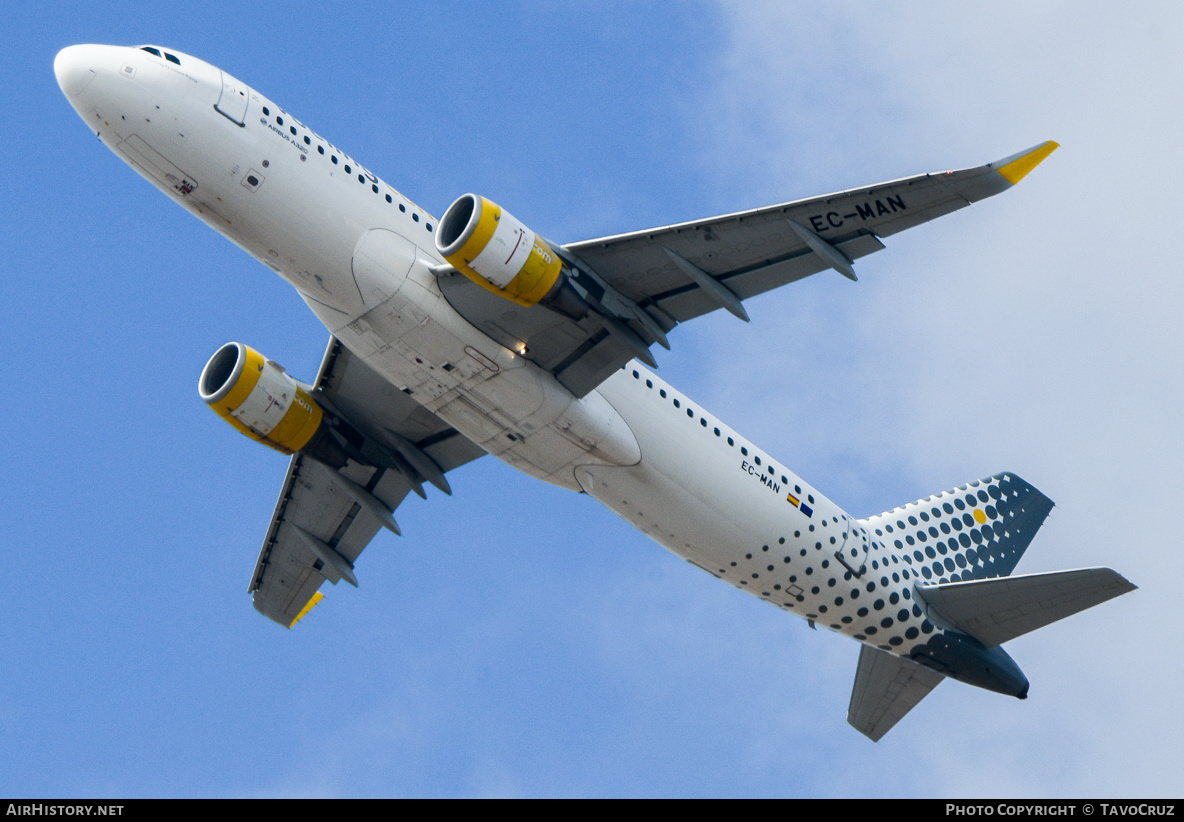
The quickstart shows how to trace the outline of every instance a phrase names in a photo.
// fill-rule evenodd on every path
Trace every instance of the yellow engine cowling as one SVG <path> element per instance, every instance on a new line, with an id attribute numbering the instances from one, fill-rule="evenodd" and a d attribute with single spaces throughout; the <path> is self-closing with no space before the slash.
<path id="1" fill-rule="evenodd" d="M 232 342 L 221 347 L 211 358 L 203 370 L 199 382 L 199 392 L 203 400 L 229 423 L 245 435 L 285 454 L 291 454 L 307 446 L 321 426 L 324 416 L 322 409 L 302 387 L 277 364 L 242 343 Z"/>
<path id="2" fill-rule="evenodd" d="M 560 279 L 563 263 L 546 242 L 506 211 L 487 199 L 473 194 L 467 194 L 455 200 L 441 219 L 435 239 L 437 249 L 453 267 L 481 286 L 524 307 L 533 306 L 549 294 Z"/>

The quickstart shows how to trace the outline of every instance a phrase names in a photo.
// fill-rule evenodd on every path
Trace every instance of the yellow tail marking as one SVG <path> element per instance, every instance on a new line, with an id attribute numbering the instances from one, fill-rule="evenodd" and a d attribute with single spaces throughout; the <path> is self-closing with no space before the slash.
<path id="1" fill-rule="evenodd" d="M 288 627 L 290 629 L 296 625 L 308 612 L 324 598 L 324 594 L 317 590 L 308 602 Z"/>
<path id="2" fill-rule="evenodd" d="M 1013 185 L 1017 183 L 1055 150 L 1060 146 L 1054 141 L 1048 141 L 1025 155 L 998 169 L 998 173 Z"/>

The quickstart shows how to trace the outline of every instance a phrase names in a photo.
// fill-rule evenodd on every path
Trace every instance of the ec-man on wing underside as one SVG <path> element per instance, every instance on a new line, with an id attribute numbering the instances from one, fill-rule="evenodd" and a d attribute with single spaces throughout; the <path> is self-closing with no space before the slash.
<path id="1" fill-rule="evenodd" d="M 318 590 L 327 578 L 335 584 L 342 578 L 352 582 L 353 563 L 382 526 L 380 511 L 362 505 L 359 499 L 372 505 L 371 496 L 393 512 L 412 489 L 422 490 L 423 480 L 446 486 L 441 474 L 473 460 L 486 452 L 377 374 L 331 336 L 315 385 L 317 399 L 326 402 L 366 436 L 421 460 L 425 454 L 434 464 L 409 465 L 403 472 L 390 468 L 377 468 L 352 460 L 338 472 L 301 453 L 293 456 L 249 587 L 256 610 L 290 628 L 322 598 Z"/>
<path id="2" fill-rule="evenodd" d="M 910 177 L 828 195 L 696 221 L 579 242 L 556 248 L 573 272 L 573 283 L 598 310 L 577 321 L 537 304 L 527 309 L 508 302 L 453 270 L 441 273 L 437 280 L 447 300 L 469 322 L 508 348 L 525 352 L 525 356 L 552 373 L 577 396 L 584 396 L 639 352 L 622 334 L 609 328 L 604 316 L 613 317 L 646 346 L 659 342 L 678 324 L 722 307 L 744 317 L 740 301 L 832 267 L 852 277 L 850 262 L 884 248 L 881 238 L 934 219 L 1010 188 L 1058 146 L 1052 141 L 981 167 Z"/>

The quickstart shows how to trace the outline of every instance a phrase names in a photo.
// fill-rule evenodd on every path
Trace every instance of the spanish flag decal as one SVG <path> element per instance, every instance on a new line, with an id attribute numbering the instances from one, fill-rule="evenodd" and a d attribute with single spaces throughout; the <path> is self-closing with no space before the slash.
<path id="1" fill-rule="evenodd" d="M 787 494 L 786 500 L 808 517 L 812 517 L 813 509 L 808 505 L 801 502 L 800 499 L 791 492 Z"/>

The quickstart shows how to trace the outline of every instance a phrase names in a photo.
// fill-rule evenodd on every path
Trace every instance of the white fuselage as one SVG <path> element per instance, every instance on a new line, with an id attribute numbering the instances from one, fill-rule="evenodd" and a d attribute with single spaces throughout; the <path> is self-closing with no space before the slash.
<path id="1" fill-rule="evenodd" d="M 819 492 L 649 371 L 632 362 L 582 399 L 577 399 L 548 372 L 469 325 L 444 298 L 429 267 L 443 262 L 434 245 L 435 219 L 273 102 L 197 58 L 161 49 L 176 60 L 135 48 L 80 46 L 63 51 L 54 67 L 72 104 L 105 144 L 170 197 L 290 282 L 328 329 L 372 368 L 485 450 L 533 477 L 592 496 L 659 543 L 714 575 L 775 604 L 888 651 L 904 650 L 905 631 L 923 624 L 904 566 L 872 535 Z M 854 580 L 834 555 L 848 540 L 863 546 L 869 572 Z M 866 626 L 886 623 L 872 639 Z"/>

